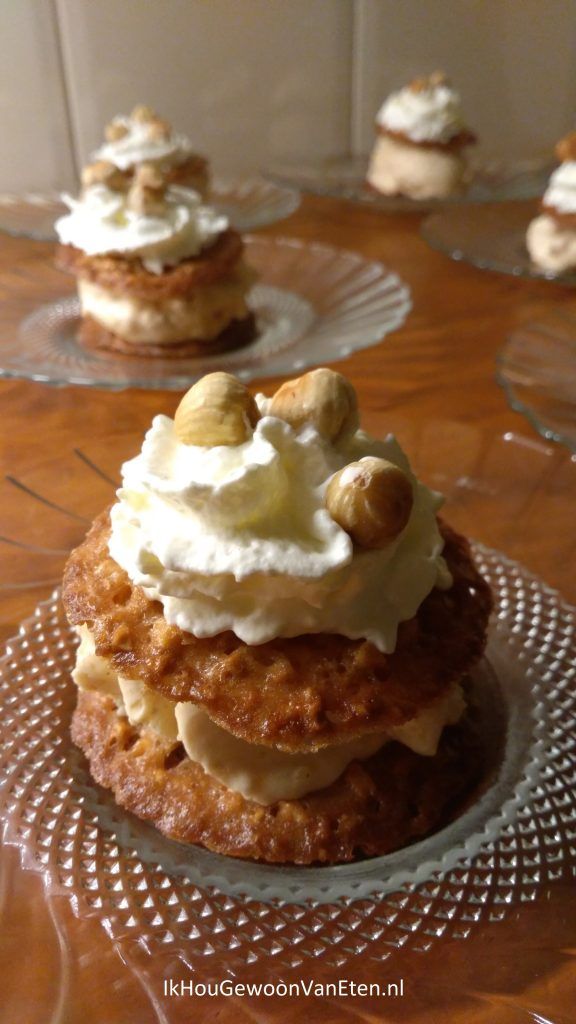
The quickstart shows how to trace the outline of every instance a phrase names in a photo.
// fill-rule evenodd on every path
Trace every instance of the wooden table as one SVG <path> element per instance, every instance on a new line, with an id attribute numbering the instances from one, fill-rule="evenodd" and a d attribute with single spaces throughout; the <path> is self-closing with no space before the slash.
<path id="1" fill-rule="evenodd" d="M 544 480 L 545 521 L 525 503 L 526 514 L 503 523 L 499 501 L 490 502 L 474 533 L 481 540 L 504 547 L 573 601 L 576 597 L 573 564 L 565 554 L 573 549 L 574 467 L 565 451 L 544 445 L 522 417 L 512 412 L 495 380 L 495 356 L 511 329 L 551 306 L 574 306 L 573 292 L 557 286 L 481 272 L 432 252 L 418 236 L 420 217 L 409 214 L 388 215 L 343 202 L 308 197 L 290 220 L 266 230 L 269 235 L 286 235 L 352 249 L 393 266 L 410 285 L 415 306 L 405 325 L 381 344 L 353 355 L 341 367 L 357 387 L 366 428 L 420 439 L 416 462 L 420 474 L 432 478 L 435 458 L 450 459 L 453 446 L 481 436 L 484 449 L 509 431 L 519 437 L 527 472 L 542 474 L 535 466 L 544 460 L 550 485 L 549 501 Z M 206 1000 L 188 1006 L 182 1019 L 298 1020 L 305 1011 L 312 1022 L 348 1019 L 424 1022 L 497 1020 L 504 1023 L 527 1020 L 529 1009 L 558 1024 L 574 1020 L 574 900 L 567 914 L 568 887 L 558 883 L 533 904 L 515 908 L 504 922 L 477 931 L 468 939 L 418 957 L 395 959 L 394 974 L 407 978 L 408 995 L 385 1008 L 368 999 L 294 1005 L 286 1001 Z M 8 1024 L 35 1020 L 117 1024 L 163 1020 L 151 1008 L 145 992 L 125 972 L 103 929 L 94 920 L 79 922 L 67 906 L 60 906 L 57 921 L 44 901 L 40 877 L 21 871 L 15 851 L 10 848 L 2 863 L 0 898 L 2 909 L 0 980 L 0 1018 Z M 2 410 L 1 464 L 4 472 L 24 478 L 70 447 L 89 447 L 96 439 L 144 432 L 155 412 L 173 413 L 176 395 L 132 390 L 117 394 L 76 387 L 56 388 L 24 382 L 1 382 Z M 69 282 L 50 267 L 51 245 L 3 237 L 0 241 L 0 295 L 3 304 L 18 301 L 22 314 L 70 289 Z M 33 607 L 39 590 L 27 588 L 0 594 L 1 635 L 8 638 Z M 18 520 L 22 496 L 15 487 L 3 487 L 0 534 Z M 68 988 L 63 997 L 54 982 L 64 964 Z M 1 583 L 11 583 L 12 564 L 8 557 Z M 346 975 L 363 974 L 359 962 Z M 0 333 L 7 322 L 0 304 Z M 515 950 L 522 943 L 522 963 L 517 962 Z M 434 436 L 435 452 L 423 442 Z M 523 462 L 514 471 L 522 479 Z M 262 381 L 264 391 L 276 382 Z"/>

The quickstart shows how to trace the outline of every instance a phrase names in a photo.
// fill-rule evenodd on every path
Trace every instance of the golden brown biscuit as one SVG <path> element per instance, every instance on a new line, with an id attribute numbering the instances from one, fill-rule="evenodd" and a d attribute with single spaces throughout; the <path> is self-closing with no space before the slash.
<path id="1" fill-rule="evenodd" d="M 370 732 L 382 731 L 410 720 L 444 693 L 453 682 L 459 679 L 483 653 L 491 604 L 490 590 L 472 562 L 467 541 L 442 523 L 446 543 L 444 554 L 455 582 L 448 591 L 433 590 L 420 607 L 415 618 L 400 625 L 395 653 L 384 655 L 368 642 L 330 634 L 317 634 L 270 641 L 250 648 L 230 631 L 202 640 L 165 623 L 161 604 L 150 600 L 141 587 L 135 586 L 108 553 L 109 521 L 107 512 L 97 519 L 84 542 L 71 554 L 64 573 L 63 598 L 69 620 L 73 625 L 87 624 L 95 639 L 97 653 L 110 660 L 121 675 L 139 679 L 171 700 L 192 701 L 204 708 L 214 721 L 241 739 L 287 750 L 313 750 Z"/>
<path id="2" fill-rule="evenodd" d="M 56 254 L 56 264 L 61 269 L 75 274 L 80 278 L 122 295 L 131 295 L 151 301 L 160 301 L 164 299 L 185 296 L 198 287 L 218 282 L 229 276 L 239 262 L 244 246 L 241 236 L 234 229 L 227 229 L 214 244 L 196 256 L 185 259 L 173 267 L 166 267 L 161 274 L 155 274 L 145 269 L 140 258 L 117 254 L 89 255 L 71 245 L 59 245 Z"/>
<path id="3" fill-rule="evenodd" d="M 250 313 L 245 319 L 232 321 L 217 337 L 208 340 L 192 339 L 180 342 L 153 345 L 129 342 L 105 328 L 89 315 L 83 316 L 79 332 L 79 339 L 86 348 L 110 350 L 128 356 L 146 357 L 151 356 L 170 359 L 187 358 L 210 355 L 235 349 L 250 344 L 258 334 L 255 316 Z"/>
<path id="4" fill-rule="evenodd" d="M 150 731 L 141 733 L 118 714 L 112 697 L 81 691 L 72 724 L 72 739 L 86 753 L 94 779 L 112 790 L 117 803 L 155 825 L 164 835 L 182 842 L 200 844 L 218 853 L 276 863 L 335 863 L 384 854 L 426 835 L 461 812 L 465 799 L 485 781 L 500 747 L 501 733 L 489 753 L 479 738 L 482 731 L 473 709 L 455 726 L 445 729 L 435 758 L 422 757 L 393 741 L 364 762 L 352 762 L 340 778 L 330 786 L 298 800 L 281 801 L 269 806 L 259 805 L 230 790 L 206 774 L 202 768 L 184 756 L 182 746 L 168 743 Z"/>
<path id="5" fill-rule="evenodd" d="M 393 139 L 406 145 L 419 148 L 434 149 L 446 152 L 457 152 L 477 142 L 477 136 L 468 129 L 464 129 L 445 142 L 434 140 L 415 140 L 406 135 L 402 132 L 391 130 L 376 122 L 376 130 L 377 134 L 388 136 Z"/>

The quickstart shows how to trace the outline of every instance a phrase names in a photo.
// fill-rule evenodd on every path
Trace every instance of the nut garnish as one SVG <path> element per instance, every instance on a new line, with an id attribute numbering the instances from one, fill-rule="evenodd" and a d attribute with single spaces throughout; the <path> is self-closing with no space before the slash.
<path id="1" fill-rule="evenodd" d="M 147 122 L 157 120 L 157 116 L 154 110 L 148 106 L 140 104 L 134 107 L 130 116 L 133 121 L 142 122 Z"/>
<path id="2" fill-rule="evenodd" d="M 296 429 L 308 423 L 314 426 L 322 436 L 329 440 L 334 441 L 357 429 L 359 423 L 357 398 L 354 388 L 344 376 L 327 368 L 320 368 L 282 385 L 272 397 L 268 411 L 270 415 L 280 417 Z"/>
<path id="3" fill-rule="evenodd" d="M 107 161 L 98 161 L 84 167 L 81 174 L 82 187 L 87 188 L 99 184 L 104 185 L 108 188 L 114 191 L 125 191 L 128 186 L 128 178 L 122 171 L 113 164 Z"/>
<path id="4" fill-rule="evenodd" d="M 414 93 L 421 93 L 435 88 L 441 86 L 449 85 L 449 77 L 442 71 L 434 71 L 429 75 L 416 78 L 409 84 L 410 91 Z"/>
<path id="5" fill-rule="evenodd" d="M 129 130 L 125 124 L 118 120 L 114 119 L 105 126 L 105 137 L 108 142 L 114 142 L 123 138 L 128 134 Z"/>
<path id="6" fill-rule="evenodd" d="M 555 148 L 555 154 L 560 162 L 571 161 L 576 160 L 576 131 L 572 131 L 562 138 L 557 144 Z"/>
<path id="7" fill-rule="evenodd" d="M 260 416 L 256 402 L 246 387 L 232 375 L 224 372 L 215 372 L 204 377 L 191 387 L 181 400 L 174 417 L 175 436 L 184 444 L 205 447 L 220 445 L 239 445 L 248 440 Z"/>
<path id="8" fill-rule="evenodd" d="M 154 118 L 148 122 L 148 134 L 151 139 L 162 141 L 169 139 L 172 130 L 171 125 L 166 121 L 159 118 Z"/>
<path id="9" fill-rule="evenodd" d="M 129 192 L 127 204 L 130 209 L 139 214 L 146 216 L 162 216 L 166 210 L 165 196 L 167 185 L 166 180 L 158 167 L 149 163 L 143 163 L 137 169 L 134 180 Z"/>
<path id="10" fill-rule="evenodd" d="M 332 517 L 351 537 L 356 544 L 362 547 L 374 549 L 384 547 L 398 536 L 408 523 L 413 505 L 413 492 L 410 480 L 400 468 L 385 459 L 369 456 L 346 466 L 331 478 L 326 491 L 325 502 Z"/>

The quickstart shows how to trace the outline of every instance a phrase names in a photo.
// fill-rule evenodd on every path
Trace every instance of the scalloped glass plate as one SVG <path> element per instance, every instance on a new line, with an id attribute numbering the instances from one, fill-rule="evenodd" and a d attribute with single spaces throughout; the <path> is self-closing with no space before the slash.
<path id="1" fill-rule="evenodd" d="M 524 324 L 511 335 L 497 357 L 497 379 L 504 389 L 511 407 L 524 415 L 543 437 L 560 442 L 576 453 L 576 316 L 562 310 L 552 310 L 542 315 L 538 321 Z"/>
<path id="2" fill-rule="evenodd" d="M 477 546 L 477 555 L 495 590 L 497 601 L 489 652 L 498 678 L 509 691 L 512 710 L 525 727 L 511 730 L 517 753 L 507 759 L 511 772 L 492 810 L 493 832 L 482 836 L 483 826 L 476 828 L 470 850 L 458 828 L 469 829 L 465 817 L 435 838 L 446 845 L 444 864 L 410 864 L 420 846 L 405 850 L 407 876 L 396 892 L 386 892 L 385 876 L 376 881 L 381 891 L 356 899 L 331 897 L 330 886 L 341 869 L 323 869 L 326 891 L 305 903 L 249 898 L 177 872 L 141 842 L 139 822 L 115 808 L 109 797 L 90 782 L 81 755 L 72 748 L 65 728 L 75 699 L 69 676 L 75 646 L 59 606 L 49 599 L 22 626 L 0 665 L 0 734 L 0 805 L 6 821 L 5 840 L 19 849 L 24 866 L 44 876 L 46 901 L 64 948 L 77 952 L 80 932 L 69 935 L 64 897 L 79 918 L 99 921 L 123 959 L 124 987 L 132 980 L 150 1001 L 150 1020 L 179 1023 L 192 1004 L 165 998 L 165 977 L 220 979 L 230 976 L 273 979 L 292 969 L 305 977 L 340 978 L 344 967 L 371 982 L 388 962 L 437 950 L 429 986 L 420 993 L 429 1010 L 421 1019 L 437 1021 L 436 995 L 450 1002 L 445 1018 L 470 994 L 464 979 L 450 976 L 449 993 L 438 972 L 444 971 L 443 950 L 474 935 L 491 939 L 492 966 L 511 935 L 501 921 L 515 922 L 522 904 L 535 904 L 533 922 L 555 883 L 569 880 L 576 870 L 576 762 L 574 758 L 574 725 L 576 710 L 576 621 L 574 609 L 529 571 L 486 547 Z M 537 574 L 554 578 L 572 599 L 576 598 L 573 496 L 576 485 L 576 463 L 565 449 L 511 434 L 495 437 L 469 424 L 440 421 L 414 422 L 391 410 L 365 424 L 374 434 L 395 430 L 419 475 L 446 495 L 446 517 L 456 528 L 527 562 Z M 27 595 L 28 606 L 47 596 L 59 580 L 66 554 L 83 536 L 92 517 L 111 500 L 118 482 L 118 466 L 140 448 L 141 436 L 107 429 L 78 448 L 51 457 L 35 452 L 0 484 L 0 529 L 4 571 L 0 586 L 0 619 L 6 604 Z M 477 1016 L 484 1021 L 499 1011 L 525 1013 L 525 991 L 515 986 Z M 63 975 L 58 990 L 63 1006 L 70 997 Z M 523 957 L 522 939 L 518 931 L 513 961 Z M 197 850 L 199 871 L 210 855 Z M 415 958 L 414 969 L 422 978 L 423 963 Z M 61 971 L 79 971 L 64 959 Z M 366 871 L 371 862 L 347 871 Z"/>
<path id="3" fill-rule="evenodd" d="M 472 166 L 473 178 L 467 190 L 463 195 L 440 200 L 413 200 L 405 197 L 380 195 L 366 184 L 368 157 L 338 157 L 312 163 L 276 164 L 263 171 L 274 182 L 295 187 L 303 192 L 350 200 L 387 212 L 424 212 L 447 206 L 532 198 L 542 194 L 554 165 L 548 156 L 521 160 L 477 158 Z"/>
<path id="4" fill-rule="evenodd" d="M 507 204 L 492 204 L 460 206 L 433 214 L 425 220 L 421 227 L 421 235 L 430 246 L 457 261 L 467 262 L 480 269 L 495 271 L 513 276 L 554 281 L 559 284 L 573 286 L 576 282 L 576 272 L 568 272 L 561 275 L 543 271 L 532 263 L 525 245 L 526 232 L 530 221 L 539 213 L 536 203 L 515 202 Z"/>
<path id="5" fill-rule="evenodd" d="M 29 379 L 55 384 L 77 384 L 116 390 L 132 387 L 180 391 L 203 374 L 218 369 L 228 369 L 244 380 L 285 373 L 345 358 L 357 350 L 374 345 L 402 324 L 411 307 L 410 291 L 397 275 L 378 262 L 371 262 L 354 253 L 292 239 L 246 236 L 246 258 L 259 274 L 259 280 L 250 293 L 249 302 L 257 318 L 258 336 L 250 345 L 221 354 L 172 359 L 138 357 L 87 349 L 78 342 L 79 306 L 76 298 L 68 297 L 37 309 L 0 341 L 0 377 Z"/>
<path id="6" fill-rule="evenodd" d="M 219 176 L 214 179 L 208 201 L 228 217 L 232 226 L 241 232 L 253 230 L 274 223 L 291 215 L 300 206 L 300 194 L 295 188 L 275 184 L 262 178 L 237 178 Z M 54 229 L 55 220 L 67 212 L 67 207 L 62 203 L 59 190 L 48 192 L 0 193 L 0 230 L 17 237 L 25 237 L 41 241 L 57 241 Z"/>

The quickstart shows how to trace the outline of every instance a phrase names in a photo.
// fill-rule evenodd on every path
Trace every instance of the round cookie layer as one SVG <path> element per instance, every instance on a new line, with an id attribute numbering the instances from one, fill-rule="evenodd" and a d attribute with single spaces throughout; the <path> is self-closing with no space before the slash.
<path id="1" fill-rule="evenodd" d="M 166 623 L 160 602 L 151 601 L 108 554 L 109 518 L 105 512 L 95 522 L 84 543 L 71 554 L 64 574 L 63 597 L 69 621 L 74 625 L 87 624 L 95 639 L 97 653 L 110 660 L 120 674 L 137 679 L 174 701 L 191 701 L 201 706 L 215 722 L 241 739 L 287 750 L 314 750 L 372 732 L 384 731 L 413 719 L 466 673 L 483 653 L 491 604 L 490 589 L 474 566 L 467 541 L 443 524 L 446 562 L 455 582 L 449 590 L 433 590 L 420 607 L 417 615 L 400 626 L 396 651 L 386 656 L 367 641 L 350 640 L 335 634 L 311 634 L 248 646 L 230 631 L 201 640 Z"/>
<path id="2" fill-rule="evenodd" d="M 439 828 L 459 813 L 479 785 L 485 782 L 491 766 L 473 710 L 457 724 L 445 730 L 437 754 L 432 758 L 419 756 L 398 743 L 389 743 L 365 762 L 353 761 L 338 780 L 328 787 L 298 800 L 284 800 L 270 806 L 259 805 L 230 790 L 206 774 L 200 766 L 182 756 L 182 750 L 149 731 L 140 732 L 118 714 L 112 697 L 81 691 L 72 724 L 72 738 L 88 757 L 91 774 L 97 782 L 111 789 L 118 804 L 155 825 L 165 835 L 180 842 L 200 844 L 217 853 L 275 863 L 337 863 L 389 853 Z"/>

